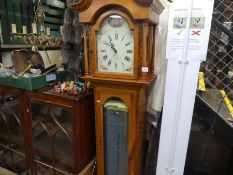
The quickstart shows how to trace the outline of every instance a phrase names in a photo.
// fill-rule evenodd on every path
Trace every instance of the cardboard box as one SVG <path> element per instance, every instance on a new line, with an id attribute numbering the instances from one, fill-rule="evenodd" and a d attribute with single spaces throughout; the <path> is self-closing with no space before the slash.
<path id="1" fill-rule="evenodd" d="M 46 86 L 55 82 L 61 81 L 65 80 L 66 76 L 66 72 L 64 71 L 60 71 L 56 72 L 50 73 L 46 75 L 42 75 L 34 77 L 22 77 L 17 79 L 12 77 L 0 77 L 0 84 L 17 88 L 28 90 L 33 90 L 45 87 Z"/>

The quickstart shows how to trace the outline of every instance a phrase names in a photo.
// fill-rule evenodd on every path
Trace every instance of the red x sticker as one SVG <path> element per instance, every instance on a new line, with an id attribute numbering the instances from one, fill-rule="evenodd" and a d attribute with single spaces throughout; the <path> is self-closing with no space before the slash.
<path id="1" fill-rule="evenodd" d="M 201 31 L 192 31 L 192 34 L 190 35 L 198 35 L 199 36 Z"/>

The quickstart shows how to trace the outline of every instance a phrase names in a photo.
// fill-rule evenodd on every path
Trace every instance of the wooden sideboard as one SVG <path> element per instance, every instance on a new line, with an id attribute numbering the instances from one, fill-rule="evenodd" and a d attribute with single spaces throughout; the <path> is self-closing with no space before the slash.
<path id="1" fill-rule="evenodd" d="M 32 175 L 71 175 L 80 173 L 89 162 L 94 158 L 95 154 L 94 106 L 93 92 L 86 92 L 76 96 L 72 96 L 64 94 L 60 94 L 54 93 L 53 89 L 49 88 L 33 91 L 28 91 L 4 86 L 0 86 L 0 166 L 11 170 L 21 175 L 27 174 Z"/>

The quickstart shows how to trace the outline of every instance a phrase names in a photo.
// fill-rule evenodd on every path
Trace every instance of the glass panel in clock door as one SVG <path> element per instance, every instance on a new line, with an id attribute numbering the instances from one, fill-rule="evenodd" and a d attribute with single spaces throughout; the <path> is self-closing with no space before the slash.
<path id="1" fill-rule="evenodd" d="M 104 140 L 105 170 L 105 174 L 108 175 L 127 175 L 128 173 L 128 124 L 129 126 L 128 119 L 128 111 L 126 105 L 119 99 L 113 99 L 115 98 L 111 99 L 105 103 L 104 108 Z"/>

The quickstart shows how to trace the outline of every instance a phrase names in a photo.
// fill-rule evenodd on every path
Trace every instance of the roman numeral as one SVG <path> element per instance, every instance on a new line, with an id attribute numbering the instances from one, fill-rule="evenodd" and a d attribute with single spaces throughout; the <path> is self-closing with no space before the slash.
<path id="1" fill-rule="evenodd" d="M 104 67 L 103 66 L 103 70 L 108 70 L 108 68 Z"/>
<path id="2" fill-rule="evenodd" d="M 101 52 L 106 52 L 106 50 L 101 50 Z"/>
<path id="3" fill-rule="evenodd" d="M 115 67 L 117 70 L 117 63 L 115 63 Z"/>
<path id="4" fill-rule="evenodd" d="M 107 59 L 107 55 L 103 56 L 103 59 L 106 60 Z"/>
<path id="5" fill-rule="evenodd" d="M 109 67 L 111 64 L 111 60 L 109 60 L 108 65 Z"/>
<path id="6" fill-rule="evenodd" d="M 118 34 L 115 34 L 115 40 L 118 40 Z"/>
<path id="7" fill-rule="evenodd" d="M 127 46 L 131 44 L 130 42 L 129 42 L 124 45 Z"/>
<path id="8" fill-rule="evenodd" d="M 122 38 L 121 41 L 123 41 L 125 37 L 126 33 Z"/>
<path id="9" fill-rule="evenodd" d="M 111 43 L 112 39 L 110 35 L 109 34 L 108 37 Z"/>
<path id="10" fill-rule="evenodd" d="M 106 44 L 104 45 L 110 46 L 105 40 L 103 43 L 104 44 Z"/>
<path id="11" fill-rule="evenodd" d="M 127 53 L 132 53 L 132 50 L 127 50 Z"/>
<path id="12" fill-rule="evenodd" d="M 132 67 L 128 67 L 130 68 L 125 69 L 125 71 L 130 72 L 132 69 Z"/>
<path id="13" fill-rule="evenodd" d="M 126 56 L 124 59 L 129 62 L 130 61 L 130 57 Z"/>

